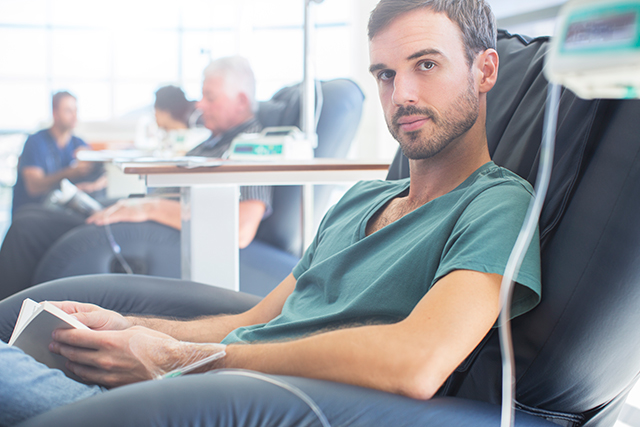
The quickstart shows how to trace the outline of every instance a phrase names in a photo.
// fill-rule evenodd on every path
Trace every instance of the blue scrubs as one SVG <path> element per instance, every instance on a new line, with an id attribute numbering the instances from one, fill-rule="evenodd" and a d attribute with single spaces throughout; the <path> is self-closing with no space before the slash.
<path id="1" fill-rule="evenodd" d="M 49 128 L 38 132 L 28 137 L 18 164 L 18 170 L 17 179 L 13 193 L 13 203 L 12 212 L 15 213 L 17 209 L 26 204 L 33 203 L 41 203 L 47 195 L 35 196 L 31 196 L 27 193 L 22 175 L 22 170 L 26 167 L 37 167 L 43 169 L 46 175 L 50 175 L 68 167 L 75 161 L 74 152 L 80 147 L 87 147 L 88 145 L 80 138 L 72 136 L 68 144 L 62 148 L 58 147 L 57 143 L 49 131 Z"/>

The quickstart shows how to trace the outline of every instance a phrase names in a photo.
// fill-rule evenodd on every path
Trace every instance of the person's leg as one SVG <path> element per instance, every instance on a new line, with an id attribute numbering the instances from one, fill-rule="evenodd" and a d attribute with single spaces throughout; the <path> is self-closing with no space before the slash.
<path id="1" fill-rule="evenodd" d="M 103 392 L 103 387 L 85 385 L 68 378 L 61 371 L 51 369 L 44 365 L 39 363 L 16 347 L 9 346 L 0 340 L 0 425 L 10 426 L 47 411 Z"/>
<path id="2" fill-rule="evenodd" d="M 13 329 L 24 298 L 30 298 L 36 301 L 48 301 L 71 300 L 92 303 L 125 314 L 153 315 L 177 318 L 192 318 L 208 315 L 240 313 L 249 309 L 259 302 L 261 298 L 251 295 L 188 281 L 147 276 L 115 274 L 78 276 L 56 280 L 31 287 L 0 301 L 0 340 L 8 341 Z"/>
<path id="3" fill-rule="evenodd" d="M 493 427 L 500 425 L 500 407 L 483 402 L 447 397 L 438 397 L 425 401 L 346 384 L 296 377 L 265 375 L 248 371 L 226 370 L 208 374 L 197 374 L 157 381 L 147 381 L 116 388 L 98 396 L 47 412 L 24 423 L 24 427 L 45 427 L 63 425 L 67 427 L 118 427 L 203 425 L 221 427 L 255 427 L 272 426 L 295 427 L 365 427 L 378 426 L 411 427 L 419 426 L 440 427 L 462 426 Z M 557 425 L 528 414 L 516 412 L 516 425 L 520 427 L 552 427 Z"/>
<path id="4" fill-rule="evenodd" d="M 48 210 L 38 205 L 30 205 L 17 211 L 0 249 L 0 296 L 0 300 L 30 286 L 33 274 L 39 262 L 49 247 L 63 235 L 72 229 L 84 223 L 84 218 L 78 215 Z"/>

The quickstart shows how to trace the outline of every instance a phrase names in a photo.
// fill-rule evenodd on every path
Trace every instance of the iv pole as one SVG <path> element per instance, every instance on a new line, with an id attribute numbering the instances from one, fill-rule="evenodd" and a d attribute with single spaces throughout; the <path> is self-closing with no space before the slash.
<path id="1" fill-rule="evenodd" d="M 304 77 L 302 88 L 301 117 L 302 130 L 305 135 L 307 140 L 311 142 L 314 149 L 317 145 L 315 110 L 315 73 L 314 48 L 315 22 L 313 12 L 313 3 L 322 3 L 323 0 L 305 0 L 304 33 L 304 65 L 303 69 Z"/>
<path id="2" fill-rule="evenodd" d="M 304 21 L 304 80 L 301 88 L 302 92 L 301 101 L 301 124 L 303 133 L 313 148 L 317 147 L 317 141 L 315 111 L 315 77 L 314 44 L 315 22 L 313 14 L 313 3 L 322 3 L 323 0 L 305 0 Z M 313 238 L 314 232 L 314 193 L 312 184 L 304 184 L 302 190 L 303 216 L 302 221 L 303 239 L 303 250 L 307 248 Z"/>

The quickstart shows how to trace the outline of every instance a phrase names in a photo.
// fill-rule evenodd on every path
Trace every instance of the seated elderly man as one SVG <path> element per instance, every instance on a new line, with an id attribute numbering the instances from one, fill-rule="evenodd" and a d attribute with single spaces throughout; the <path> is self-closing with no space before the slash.
<path id="1" fill-rule="evenodd" d="M 257 305 L 244 313 L 185 321 L 124 316 L 94 305 L 66 302 L 57 304 L 93 330 L 56 330 L 49 350 L 69 358 L 68 368 L 87 383 L 115 387 L 154 378 L 209 357 L 194 373 L 226 368 L 242 368 L 268 373 L 336 381 L 428 400 L 493 327 L 498 317 L 501 277 L 533 193 L 525 180 L 491 162 L 488 150 L 485 123 L 487 92 L 495 85 L 498 69 L 495 21 L 488 5 L 481 0 L 381 0 L 371 15 L 369 26 L 371 72 L 378 85 L 380 98 L 388 127 L 410 161 L 410 177 L 402 181 L 358 182 L 326 215 L 313 242 L 291 275 Z M 103 391 L 99 387 L 80 385 L 61 375 L 34 384 L 33 377 L 50 371 L 35 367 L 21 351 L 1 346 L 3 362 L 0 373 L 3 421 L 22 419 L 55 406 Z M 539 243 L 537 237 L 532 243 L 518 275 L 512 314 L 519 315 L 536 306 L 540 297 Z M 35 388 L 39 397 L 14 409 L 17 399 Z M 54 391 L 67 383 L 75 387 L 71 397 L 59 398 Z M 16 375 L 15 366 L 30 367 L 24 370 Z"/>
<path id="2" fill-rule="evenodd" d="M 4 278 L 0 286 L 0 300 L 31 285 L 33 272 L 46 251 L 57 240 L 73 228 L 86 223 L 101 225 L 109 223 L 154 221 L 177 229 L 181 228 L 180 205 L 178 201 L 160 197 L 124 199 L 88 218 L 63 212 L 58 212 L 39 207 L 14 217 L 0 250 L 0 276 Z M 194 148 L 186 154 L 196 156 L 221 157 L 228 149 L 233 139 L 242 132 L 258 132 L 263 128 L 255 116 L 257 105 L 255 97 L 255 77 L 247 60 L 240 57 L 228 57 L 215 60 L 204 70 L 203 97 L 198 103 L 205 126 L 212 131 L 212 137 Z M 239 247 L 244 248 L 252 242 L 261 221 L 271 212 L 272 188 L 264 186 L 241 187 L 241 199 L 239 205 Z"/>

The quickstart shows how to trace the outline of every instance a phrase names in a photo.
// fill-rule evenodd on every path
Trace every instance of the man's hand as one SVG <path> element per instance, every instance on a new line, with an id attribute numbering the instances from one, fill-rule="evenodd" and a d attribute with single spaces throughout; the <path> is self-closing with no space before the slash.
<path id="1" fill-rule="evenodd" d="M 140 326 L 135 326 L 122 331 L 91 331 L 76 329 L 59 329 L 54 332 L 50 350 L 69 359 L 67 367 L 84 381 L 111 387 L 115 387 L 145 380 L 156 379 L 169 372 L 187 367 L 193 363 L 213 355 L 223 356 L 225 346 L 218 344 L 197 344 L 181 342 L 165 334 Z M 204 370 L 214 369 L 220 366 L 220 361 L 214 361 L 199 369 Z"/>
<path id="2" fill-rule="evenodd" d="M 177 229 L 181 229 L 181 220 L 180 203 L 176 201 L 153 197 L 147 198 L 137 198 L 123 199 L 111 206 L 90 216 L 86 221 L 89 224 L 93 224 L 99 226 L 122 222 L 135 222 L 154 221 L 171 227 Z"/>
<path id="3" fill-rule="evenodd" d="M 91 149 L 87 147 L 80 147 L 75 150 L 74 155 L 76 159 L 69 167 L 71 171 L 72 176 L 76 178 L 82 177 L 92 172 L 95 166 L 95 163 L 90 161 L 82 161 L 77 159 L 78 153 L 80 151 L 84 151 L 86 150 L 91 151 Z"/>
<path id="4" fill-rule="evenodd" d="M 90 328 L 96 330 L 123 330 L 132 326 L 131 322 L 117 312 L 105 309 L 93 304 L 81 303 L 71 301 L 51 302 L 50 303 L 76 318 L 76 319 Z"/>
<path id="5" fill-rule="evenodd" d="M 169 361 L 169 352 L 158 344 L 172 344 L 178 341 L 167 335 L 139 326 L 120 331 L 91 331 L 76 329 L 57 329 L 53 334 L 54 341 L 50 345 L 50 351 L 68 358 L 67 367 L 84 381 L 110 387 L 114 387 L 155 378 L 154 373 L 147 368 L 148 362 L 143 362 L 141 358 L 149 360 L 152 366 L 161 366 Z M 145 353 L 141 355 L 140 350 L 144 346 L 140 346 L 135 354 L 131 349 L 130 342 L 145 341 L 150 337 L 158 338 L 155 348 L 147 348 Z"/>
<path id="6" fill-rule="evenodd" d="M 107 187 L 108 183 L 107 175 L 104 174 L 96 180 L 91 182 L 80 182 L 75 184 L 77 188 L 87 193 L 92 193 L 103 189 Z"/>
<path id="7" fill-rule="evenodd" d="M 83 177 L 92 172 L 95 165 L 93 162 L 84 161 L 80 161 L 76 160 L 76 161 L 72 163 L 69 167 L 70 174 L 69 172 L 70 177 L 75 178 Z"/>
<path id="8" fill-rule="evenodd" d="M 90 216 L 86 221 L 88 224 L 92 224 L 100 226 L 107 224 L 122 222 L 143 222 L 149 220 L 149 211 L 154 208 L 155 199 L 121 199 L 113 205 Z"/>

